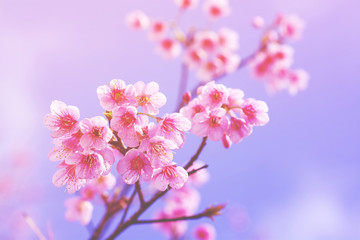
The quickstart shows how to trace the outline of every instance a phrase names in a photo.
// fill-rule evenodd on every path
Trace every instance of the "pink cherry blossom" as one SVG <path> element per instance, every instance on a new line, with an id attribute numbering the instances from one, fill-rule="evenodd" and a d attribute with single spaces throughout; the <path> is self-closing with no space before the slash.
<path id="1" fill-rule="evenodd" d="M 250 135 L 252 131 L 252 129 L 251 127 L 244 119 L 232 116 L 231 118 L 229 127 L 226 132 L 227 136 L 229 136 L 230 139 L 232 143 L 238 143 L 244 138 Z"/>
<path id="2" fill-rule="evenodd" d="M 51 113 L 46 115 L 44 119 L 44 123 L 47 128 L 53 131 L 51 135 L 54 139 L 65 135 L 74 133 L 77 129 L 75 128 L 78 120 L 80 117 L 80 113 L 78 108 L 74 106 L 68 106 L 63 102 L 55 100 L 52 103 L 50 107 L 51 109 Z"/>
<path id="3" fill-rule="evenodd" d="M 198 208 L 200 204 L 201 198 L 200 192 L 196 190 L 196 188 L 189 186 L 189 182 L 188 180 L 182 188 L 178 189 L 173 189 L 168 197 L 166 198 L 165 207 L 164 209 L 166 213 L 173 215 L 182 212 L 182 216 L 194 214 Z M 189 179 L 190 181 L 190 179 L 194 174 L 190 176 L 189 175 Z"/>
<path id="4" fill-rule="evenodd" d="M 221 28 L 218 33 L 219 39 L 219 44 L 221 47 L 231 51 L 235 51 L 238 50 L 239 46 L 239 36 L 237 32 L 231 29 L 227 28 Z"/>
<path id="5" fill-rule="evenodd" d="M 268 108 L 266 103 L 262 101 L 253 99 L 254 98 L 248 98 L 241 104 L 242 116 L 247 124 L 259 126 L 262 126 L 269 122 L 269 118 L 267 111 L 268 113 Z"/>
<path id="6" fill-rule="evenodd" d="M 136 101 L 135 100 L 135 88 L 131 85 L 126 85 L 124 81 L 119 79 L 114 79 L 108 84 L 110 85 L 104 85 L 97 88 L 97 94 L 101 105 L 105 110 L 110 111 L 117 107 L 118 106 L 135 105 Z"/>
<path id="7" fill-rule="evenodd" d="M 92 149 L 101 150 L 105 148 L 111 139 L 113 135 L 113 134 L 109 127 L 108 128 L 108 123 L 106 119 L 102 117 L 98 116 L 90 119 L 86 118 L 80 122 L 80 127 L 81 131 L 83 134 L 80 139 L 80 143 L 83 148 L 86 149 Z"/>
<path id="8" fill-rule="evenodd" d="M 207 108 L 207 107 L 202 104 L 199 99 L 200 98 L 196 98 L 192 100 L 191 100 L 188 105 L 181 108 L 180 111 L 181 114 L 191 121 L 192 121 L 194 116 L 198 113 L 205 112 Z"/>
<path id="9" fill-rule="evenodd" d="M 171 149 L 176 149 L 177 147 L 173 142 L 161 136 L 154 136 L 154 137 L 142 141 L 140 146 L 139 149 L 141 151 L 146 151 L 148 156 L 151 160 L 152 165 L 155 167 L 159 167 L 159 166 L 168 164 L 172 161 L 173 157 L 173 153 Z"/>
<path id="10" fill-rule="evenodd" d="M 67 184 L 66 189 L 69 193 L 73 193 L 77 191 L 87 183 L 86 179 L 81 179 L 77 176 L 75 171 L 76 169 L 76 165 L 72 164 L 68 164 L 64 161 L 63 161 L 56 167 L 60 168 L 59 170 L 54 173 L 52 180 L 53 184 L 57 187 L 60 187 L 66 184 Z"/>
<path id="11" fill-rule="evenodd" d="M 65 203 L 66 208 L 65 217 L 68 221 L 75 222 L 73 221 L 78 221 L 83 225 L 87 225 L 91 221 L 93 209 L 93 205 L 88 201 L 84 200 L 79 197 L 74 197 L 66 200 Z"/>
<path id="12" fill-rule="evenodd" d="M 96 194 L 101 194 L 108 190 L 111 190 L 115 185 L 116 184 L 116 180 L 115 176 L 110 173 L 108 175 L 100 176 L 99 178 L 91 180 L 89 182 L 81 191 L 81 195 L 83 199 L 88 199 L 86 200 L 92 199 L 94 198 Z"/>
<path id="13" fill-rule="evenodd" d="M 183 144 L 185 140 L 185 133 L 183 132 L 190 130 L 191 126 L 191 122 L 181 114 L 179 113 L 174 113 L 170 114 L 166 114 L 158 123 L 158 129 L 157 134 L 166 138 L 167 139 L 172 141 L 180 148 Z"/>
<path id="14" fill-rule="evenodd" d="M 204 224 L 198 225 L 195 230 L 194 233 L 195 239 L 198 240 L 215 240 L 216 238 L 216 232 L 215 228 L 212 225 L 205 223 Z"/>
<path id="15" fill-rule="evenodd" d="M 132 106 L 128 106 L 126 107 L 118 107 L 113 110 L 112 114 L 113 116 L 110 124 L 112 129 L 118 132 L 118 136 L 122 139 L 127 146 L 131 147 L 135 147 L 139 145 L 138 134 L 142 134 L 141 123 L 146 120 L 142 119 L 147 117 L 142 115 L 138 116 L 136 108 Z"/>
<path id="16" fill-rule="evenodd" d="M 207 15 L 212 19 L 219 19 L 217 18 L 228 16 L 230 13 L 230 9 L 229 5 L 228 0 L 207 0 L 204 4 L 204 10 Z"/>
<path id="17" fill-rule="evenodd" d="M 163 39 L 166 35 L 168 28 L 167 24 L 163 21 L 157 20 L 153 20 L 151 23 L 149 30 L 149 36 L 150 40 L 159 40 Z"/>
<path id="18" fill-rule="evenodd" d="M 219 46 L 219 37 L 217 33 L 213 31 L 208 30 L 206 31 L 200 31 L 195 34 L 194 39 L 194 46 L 197 47 L 198 47 L 204 50 L 208 53 L 211 53 L 215 51 Z"/>
<path id="19" fill-rule="evenodd" d="M 241 110 L 239 108 L 240 104 L 244 101 L 244 93 L 242 90 L 238 89 L 227 88 L 229 94 L 224 104 L 225 105 L 227 109 L 231 109 L 233 111 L 237 111 Z"/>
<path id="20" fill-rule="evenodd" d="M 184 93 L 182 98 L 184 103 L 187 104 L 189 103 L 192 97 L 192 95 L 190 91 L 188 91 Z"/>
<path id="21" fill-rule="evenodd" d="M 158 109 L 164 105 L 165 105 L 166 101 L 166 99 L 165 95 L 160 92 L 159 91 L 159 85 L 155 82 L 151 82 L 147 84 L 141 81 L 135 83 L 134 86 L 136 90 L 136 98 L 138 105 L 142 107 L 142 109 L 145 113 L 154 114 L 156 114 L 155 115 L 159 113 Z"/>
<path id="22" fill-rule="evenodd" d="M 168 222 L 158 223 L 154 224 L 154 227 L 161 231 L 168 239 L 180 239 L 186 232 L 188 228 L 188 225 L 186 221 L 177 221 L 173 222 Z M 161 212 L 156 213 L 154 219 L 160 219 L 177 217 L 181 217 L 184 215 L 175 215 L 167 213 L 163 211 L 159 211 Z"/>
<path id="23" fill-rule="evenodd" d="M 102 175 L 106 175 L 111 171 L 111 167 L 115 160 L 113 153 L 110 149 L 106 148 L 105 149 L 97 152 L 92 151 L 88 153 L 74 153 L 66 160 L 66 164 L 76 165 L 75 174 L 78 177 L 82 179 L 92 179 L 100 177 Z"/>
<path id="24" fill-rule="evenodd" d="M 215 141 L 217 141 L 221 139 L 229 124 L 229 120 L 226 116 L 226 110 L 222 108 L 218 108 L 220 109 L 215 109 L 211 111 L 199 113 L 194 116 L 192 126 L 191 132 L 196 135 L 199 136 L 203 137 L 208 136 L 210 140 Z"/>
<path id="25" fill-rule="evenodd" d="M 162 166 L 160 169 L 156 169 L 155 168 L 153 180 L 154 178 L 154 183 L 157 189 L 161 191 L 165 191 L 169 185 L 174 189 L 178 189 L 182 188 L 185 183 L 188 179 L 188 175 L 187 171 L 183 168 L 179 166 L 178 167 L 175 163 L 171 163 L 167 165 Z"/>
<path id="26" fill-rule="evenodd" d="M 74 134 L 70 136 L 65 136 L 58 138 L 56 138 L 52 141 L 55 145 L 48 155 L 49 159 L 53 161 L 63 161 L 67 159 L 72 152 L 79 151 L 83 151 L 83 149 L 80 145 L 80 139 L 83 135 L 80 130 L 79 130 Z M 76 129 L 80 129 L 79 125 L 76 125 Z"/>
<path id="27" fill-rule="evenodd" d="M 227 89 L 224 85 L 220 84 L 215 84 L 214 80 L 211 82 L 207 83 L 202 90 L 202 94 L 200 96 L 201 103 L 206 106 L 210 106 L 210 109 L 221 107 L 226 101 L 229 95 L 229 93 Z"/>
<path id="28" fill-rule="evenodd" d="M 215 59 L 209 60 L 202 64 L 197 74 L 197 77 L 203 82 L 208 82 L 212 80 L 223 72 L 223 62 L 219 59 Z"/>
<path id="29" fill-rule="evenodd" d="M 223 51 L 218 52 L 216 56 L 216 58 L 220 60 L 222 64 L 222 69 L 221 73 L 224 73 L 229 74 L 234 72 L 237 71 L 241 60 L 239 55 L 226 50 L 221 50 Z"/>
<path id="30" fill-rule="evenodd" d="M 122 159 L 120 159 L 117 166 L 117 170 L 122 176 L 123 181 L 128 184 L 133 184 L 139 180 L 144 181 L 149 181 L 152 177 L 153 173 L 153 169 L 150 162 L 149 158 L 143 153 L 139 151 L 136 149 L 130 149 Z"/>
<path id="31" fill-rule="evenodd" d="M 203 63 L 206 61 L 207 56 L 207 52 L 203 49 L 199 47 L 190 47 L 186 49 L 184 56 L 184 63 L 190 68 L 194 68 L 198 67 Z"/>
<path id="32" fill-rule="evenodd" d="M 148 28 L 150 21 L 147 15 L 141 11 L 139 10 L 137 10 L 130 13 L 126 16 L 126 22 L 128 26 L 129 27 L 135 30 L 143 30 Z"/>
<path id="33" fill-rule="evenodd" d="M 298 40 L 302 37 L 302 33 L 305 25 L 304 21 L 297 16 L 295 15 L 285 15 L 281 14 L 277 17 L 276 22 L 277 26 L 278 24 L 279 31 L 282 37 L 287 38 L 294 40 Z"/>
<path id="34" fill-rule="evenodd" d="M 298 92 L 299 91 L 305 90 L 307 87 L 309 79 L 309 75 L 308 74 L 305 70 L 299 69 L 290 72 L 288 78 L 289 82 L 289 86 L 288 89 L 290 94 L 292 95 L 296 95 Z"/>
<path id="35" fill-rule="evenodd" d="M 189 9 L 195 8 L 198 2 L 198 0 L 174 0 L 176 5 L 180 7 L 180 8 L 184 10 Z"/>
<path id="36" fill-rule="evenodd" d="M 181 52 L 181 46 L 179 42 L 173 39 L 167 38 L 160 40 L 157 50 L 165 59 L 171 59 L 175 58 L 179 56 Z"/>
<path id="37" fill-rule="evenodd" d="M 257 29 L 263 28 L 265 23 L 264 19 L 260 16 L 255 16 L 254 18 L 253 16 L 252 22 L 252 26 Z"/>
<path id="38" fill-rule="evenodd" d="M 226 148 L 230 148 L 232 146 L 232 142 L 233 143 L 228 135 L 224 134 L 221 140 L 224 147 Z"/>

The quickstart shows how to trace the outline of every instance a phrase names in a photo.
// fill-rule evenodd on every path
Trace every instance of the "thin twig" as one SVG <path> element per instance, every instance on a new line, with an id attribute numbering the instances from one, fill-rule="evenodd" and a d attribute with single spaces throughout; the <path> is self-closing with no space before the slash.
<path id="1" fill-rule="evenodd" d="M 184 167 L 185 171 L 186 170 L 190 167 L 192 166 L 192 165 L 198 158 L 203 149 L 206 145 L 207 137 L 203 137 L 202 141 L 197 151 L 190 160 Z"/>
<path id="2" fill-rule="evenodd" d="M 140 224 L 155 223 L 166 222 L 170 222 L 186 220 L 193 220 L 198 219 L 204 217 L 208 217 L 204 215 L 204 212 L 198 214 L 190 216 L 186 216 L 174 218 L 165 218 L 161 219 L 147 220 L 138 220 L 133 224 Z"/>
<path id="3" fill-rule="evenodd" d="M 135 188 L 138 194 L 141 206 L 143 206 L 145 203 L 144 197 L 143 195 L 139 181 L 138 180 L 135 184 Z"/>
<path id="4" fill-rule="evenodd" d="M 128 203 L 123 215 L 120 223 L 121 224 L 124 222 L 126 217 L 131 204 L 134 198 L 136 193 L 136 189 L 134 189 L 134 191 L 131 196 Z"/>
<path id="5" fill-rule="evenodd" d="M 177 106 L 178 106 L 183 102 L 183 98 L 182 98 L 184 93 L 186 92 L 188 79 L 188 71 L 189 71 L 187 66 L 184 62 L 181 66 L 181 72 L 179 88 L 177 102 Z"/>
<path id="6" fill-rule="evenodd" d="M 199 168 L 195 169 L 194 169 L 189 172 L 188 171 L 188 175 L 190 175 L 194 174 L 199 171 L 208 167 L 210 165 L 205 165 Z"/>

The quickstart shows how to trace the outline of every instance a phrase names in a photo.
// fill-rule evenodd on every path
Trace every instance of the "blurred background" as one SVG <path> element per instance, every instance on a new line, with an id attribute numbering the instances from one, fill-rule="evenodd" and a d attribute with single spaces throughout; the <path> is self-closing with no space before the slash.
<path id="1" fill-rule="evenodd" d="M 280 12 L 297 14 L 306 21 L 306 29 L 302 40 L 293 44 L 296 51 L 294 67 L 306 68 L 311 77 L 308 89 L 292 98 L 286 92 L 269 97 L 262 83 L 251 79 L 248 68 L 222 79 L 222 83 L 230 87 L 243 89 L 247 97 L 252 97 L 266 101 L 269 106 L 270 122 L 265 127 L 257 128 L 249 138 L 227 150 L 219 143 L 210 142 L 200 159 L 210 164 L 211 180 L 202 189 L 202 209 L 213 203 L 228 203 L 227 211 L 212 223 L 216 228 L 219 239 L 264 240 L 329 240 L 360 239 L 360 129 L 358 123 L 360 115 L 360 86 L 359 57 L 360 17 L 358 13 L 359 3 L 354 0 L 343 1 L 337 0 L 230 0 L 232 14 L 227 18 L 219 20 L 213 25 L 215 29 L 226 26 L 235 30 L 240 34 L 240 54 L 246 56 L 256 49 L 261 32 L 251 27 L 251 18 L 256 15 L 263 16 L 268 24 Z M 114 78 L 121 78 L 128 83 L 158 81 L 162 93 L 167 95 L 168 101 L 161 114 L 172 111 L 175 105 L 180 71 L 180 60 L 166 61 L 155 53 L 153 43 L 149 42 L 145 33 L 132 31 L 126 28 L 124 18 L 132 10 L 141 9 L 150 16 L 162 19 L 172 19 L 178 10 L 171 0 L 93 1 L 0 0 L 0 190 L 0 239 L 37 239 L 21 217 L 21 213 L 27 213 L 45 234 L 51 228 L 56 239 L 87 239 L 89 234 L 86 228 L 77 223 L 67 222 L 64 218 L 64 200 L 70 195 L 53 186 L 51 180 L 57 164 L 49 161 L 47 155 L 52 146 L 49 132 L 43 124 L 43 118 L 50 110 L 50 102 L 56 99 L 79 107 L 82 118 L 101 115 L 103 111 L 96 96 L 96 88 L 107 83 Z M 162 235 L 150 226 L 135 226 L 124 232 L 123 239 L 162 239 Z M 182 21 L 185 26 L 195 25 L 202 26 L 207 22 L 200 9 L 186 13 Z M 201 140 L 195 137 L 189 137 L 189 144 L 175 155 L 175 162 L 183 162 L 195 152 L 194 148 Z M 102 206 L 94 212 L 94 223 L 98 221 L 103 212 Z M 197 85 L 197 80 L 192 73 L 190 87 Z M 201 222 L 212 222 L 204 218 Z M 191 223 L 188 236 L 192 230 Z"/>

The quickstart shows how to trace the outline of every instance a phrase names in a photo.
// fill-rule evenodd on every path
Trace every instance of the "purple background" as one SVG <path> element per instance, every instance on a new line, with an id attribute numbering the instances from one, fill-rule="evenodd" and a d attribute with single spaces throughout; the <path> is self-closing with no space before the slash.
<path id="1" fill-rule="evenodd" d="M 201 189 L 202 197 L 201 209 L 213 203 L 228 203 L 227 213 L 217 218 L 214 224 L 217 229 L 218 239 L 322 240 L 360 239 L 360 129 L 358 125 L 360 96 L 359 49 L 360 20 L 357 1 L 323 0 L 256 0 L 252 1 L 230 0 L 233 12 L 232 16 L 214 23 L 215 30 L 225 25 L 239 32 L 242 57 L 250 54 L 257 46 L 260 32 L 251 28 L 250 22 L 253 16 L 261 14 L 269 23 L 278 12 L 296 13 L 306 21 L 307 25 L 303 40 L 295 43 L 295 67 L 305 68 L 311 75 L 310 88 L 293 98 L 284 93 L 269 97 L 265 91 L 263 84 L 250 78 L 247 68 L 228 77 L 221 82 L 230 87 L 244 89 L 246 96 L 264 100 L 269 104 L 270 123 L 264 127 L 256 128 L 251 136 L 227 151 L 218 143 L 210 143 L 201 156 L 202 160 L 210 164 L 211 181 Z M 102 111 L 96 95 L 96 88 L 115 78 L 120 78 L 129 83 L 140 81 L 157 81 L 162 92 L 167 95 L 168 101 L 161 113 L 172 111 L 176 101 L 175 89 L 178 85 L 181 60 L 167 61 L 154 54 L 154 44 L 148 41 L 145 33 L 131 31 L 125 27 L 124 18 L 127 13 L 136 9 L 141 9 L 150 16 L 161 19 L 170 19 L 176 14 L 176 8 L 172 1 L 160 0 L 108 1 L 92 1 L 0 0 L 0 125 L 1 187 L 6 178 L 11 184 L 9 195 L 0 187 L 0 220 L 15 218 L 22 212 L 27 212 L 36 222 L 42 231 L 46 233 L 49 223 L 57 239 L 86 239 L 88 235 L 87 229 L 76 223 L 69 223 L 63 217 L 65 209 L 63 203 L 68 194 L 52 185 L 51 178 L 56 169 L 56 164 L 48 160 L 47 155 L 52 146 L 48 131 L 43 125 L 43 116 L 49 112 L 50 101 L 57 99 L 80 108 L 82 118 L 101 115 Z M 124 239 L 158 239 L 162 235 L 148 226 L 135 226 L 125 232 Z M 183 162 L 191 156 L 201 139 L 189 136 L 188 145 L 174 157 L 177 162 Z M 194 24 L 202 27 L 206 22 L 199 9 L 187 13 L 183 21 L 184 25 Z M 12 238 L 14 230 L 2 223 L 0 234 L 2 239 Z M 21 230 L 23 238 L 36 239 L 25 224 Z M 243 219 L 243 224 L 234 229 L 229 222 L 229 218 Z M 98 222 L 102 209 L 95 212 L 94 222 Z M 25 165 L 15 165 L 14 160 L 25 159 Z M 193 87 L 197 81 L 192 73 L 191 79 Z M 209 221 L 205 219 L 192 224 Z"/>

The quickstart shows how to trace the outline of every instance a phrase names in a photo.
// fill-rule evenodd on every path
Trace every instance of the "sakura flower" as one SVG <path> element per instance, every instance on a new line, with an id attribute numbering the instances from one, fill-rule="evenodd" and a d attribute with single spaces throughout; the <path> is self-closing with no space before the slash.
<path id="1" fill-rule="evenodd" d="M 278 26 L 279 31 L 282 37 L 288 38 L 293 40 L 297 40 L 301 38 L 304 27 L 305 26 L 304 21 L 297 16 L 295 15 L 284 15 L 280 14 L 276 19 L 276 23 Z"/>
<path id="2" fill-rule="evenodd" d="M 91 180 L 89 182 L 81 191 L 81 195 L 83 199 L 87 199 L 88 200 L 94 198 L 96 194 L 101 194 L 105 192 L 106 190 L 110 190 L 114 187 L 116 183 L 116 179 L 115 176 L 110 173 L 108 175 L 100 176 L 99 178 Z"/>
<path id="3" fill-rule="evenodd" d="M 154 137 L 142 141 L 140 146 L 139 149 L 141 151 L 146 151 L 148 156 L 151 160 L 151 162 L 154 167 L 158 167 L 161 165 L 165 165 L 171 162 L 173 158 L 173 153 L 170 149 L 176 149 L 177 147 L 172 141 L 168 140 L 161 136 L 154 136 Z"/>
<path id="4" fill-rule="evenodd" d="M 210 106 L 210 109 L 221 107 L 223 103 L 225 103 L 229 95 L 229 93 L 227 89 L 224 85 L 220 84 L 215 84 L 214 80 L 211 82 L 207 83 L 202 90 L 202 94 L 200 96 L 201 103 L 206 106 Z"/>
<path id="5" fill-rule="evenodd" d="M 149 38 L 152 40 L 159 40 L 164 38 L 166 34 L 168 26 L 167 25 L 165 22 L 158 20 L 153 20 L 151 23 L 149 30 Z"/>
<path id="6" fill-rule="evenodd" d="M 202 224 L 198 226 L 197 226 L 194 232 L 195 239 L 198 240 L 215 240 L 216 238 L 216 231 L 214 227 L 212 225 L 205 223 L 206 224 Z"/>
<path id="7" fill-rule="evenodd" d="M 181 47 L 180 43 L 175 40 L 168 38 L 164 38 L 166 39 L 161 40 L 157 49 L 160 54 L 162 54 L 165 59 L 170 59 L 175 58 L 179 56 L 181 52 Z"/>
<path id="8" fill-rule="evenodd" d="M 151 82 L 147 84 L 141 81 L 135 83 L 134 86 L 136 90 L 136 98 L 138 105 L 142 107 L 142 110 L 146 113 L 153 114 L 155 115 L 159 113 L 158 109 L 164 105 L 165 105 L 166 101 L 166 99 L 165 95 L 159 92 L 159 85 L 155 82 Z"/>
<path id="9" fill-rule="evenodd" d="M 244 101 L 243 96 L 244 98 L 244 93 L 243 91 L 239 89 L 235 89 L 227 88 L 227 89 L 229 93 L 228 97 L 225 102 L 225 104 L 224 102 L 225 108 L 230 109 L 234 111 L 238 111 L 240 110 L 239 108 L 240 104 Z"/>
<path id="10" fill-rule="evenodd" d="M 137 111 L 135 107 L 131 106 L 125 107 L 118 107 L 114 109 L 112 113 L 113 117 L 110 123 L 112 129 L 118 132 L 118 136 L 123 140 L 126 145 L 130 147 L 134 147 L 138 146 L 139 142 L 138 135 L 137 133 L 142 134 L 141 126 L 142 118 L 146 118 L 143 115 L 139 116 L 137 115 Z"/>
<path id="11" fill-rule="evenodd" d="M 224 134 L 221 140 L 222 140 L 222 143 L 225 148 L 230 148 L 232 144 L 232 142 L 229 136 L 225 134 Z"/>
<path id="12" fill-rule="evenodd" d="M 300 91 L 304 90 L 307 87 L 309 79 L 309 76 L 307 72 L 301 69 L 297 70 L 295 70 L 290 72 L 288 78 L 289 82 L 289 86 L 288 88 L 289 92 L 291 95 L 295 95 Z"/>
<path id="13" fill-rule="evenodd" d="M 172 222 L 168 222 L 158 223 L 154 224 L 154 227 L 161 231 L 168 239 L 180 239 L 186 232 L 188 228 L 188 225 L 186 221 L 176 221 Z M 154 219 L 163 219 L 177 217 L 181 217 L 185 215 L 175 215 L 169 214 L 163 211 L 156 213 Z"/>
<path id="14" fill-rule="evenodd" d="M 82 134 L 80 130 L 79 130 L 74 134 L 70 136 L 65 136 L 58 138 L 56 138 L 52 141 L 55 145 L 51 151 L 49 152 L 48 156 L 51 161 L 63 161 L 67 159 L 72 152 L 79 151 L 83 151 L 83 149 L 80 145 L 79 143 L 82 136 Z M 75 128 L 80 129 L 79 125 L 77 124 Z"/>
<path id="15" fill-rule="evenodd" d="M 223 63 L 221 60 L 214 58 L 216 59 L 209 60 L 202 64 L 197 74 L 198 78 L 203 82 L 208 82 L 212 80 L 216 77 L 220 75 L 223 71 Z"/>
<path id="16" fill-rule="evenodd" d="M 66 184 L 67 184 L 66 190 L 70 193 L 73 193 L 77 191 L 86 184 L 86 179 L 81 179 L 77 176 L 75 171 L 76 169 L 76 165 L 72 164 L 68 164 L 64 161 L 63 161 L 56 167 L 60 168 L 59 170 L 54 173 L 52 180 L 53 184 L 57 187 L 60 187 Z"/>
<path id="17" fill-rule="evenodd" d="M 184 10 L 189 9 L 195 8 L 198 2 L 198 0 L 175 0 L 175 4 L 180 7 L 180 8 Z"/>
<path id="18" fill-rule="evenodd" d="M 70 198 L 65 201 L 65 205 L 67 209 L 65 213 L 65 217 L 68 221 L 75 222 L 73 221 L 78 221 L 83 225 L 87 225 L 91 221 L 93 209 L 93 205 L 88 201 L 84 200 L 79 197 L 72 197 L 74 198 Z"/>
<path id="19" fill-rule="evenodd" d="M 263 28 L 265 23 L 264 19 L 263 18 L 259 16 L 255 16 L 254 18 L 253 16 L 252 22 L 252 26 L 257 29 Z"/>
<path id="20" fill-rule="evenodd" d="M 66 164 L 76 165 L 75 174 L 78 177 L 82 179 L 92 179 L 100 177 L 102 175 L 106 175 L 111 171 L 111 167 L 115 160 L 113 153 L 110 149 L 106 148 L 105 149 L 97 152 L 92 151 L 88 153 L 74 153 L 66 160 Z"/>
<path id="21" fill-rule="evenodd" d="M 233 51 L 234 51 L 238 50 L 239 46 L 239 36 L 237 32 L 231 29 L 227 28 L 221 28 L 219 31 L 218 35 L 219 37 L 219 45 L 223 48 Z"/>
<path id="22" fill-rule="evenodd" d="M 212 19 L 219 19 L 217 18 L 228 16 L 230 13 L 230 9 L 229 5 L 228 0 L 207 0 L 204 4 L 204 10 L 207 15 Z"/>
<path id="23" fill-rule="evenodd" d="M 173 113 L 171 114 L 166 114 L 158 123 L 158 130 L 157 134 L 164 137 L 169 140 L 173 141 L 179 148 L 183 145 L 185 138 L 185 133 L 183 132 L 190 130 L 191 126 L 191 122 L 182 115 L 183 114 L 177 113 Z"/>
<path id="24" fill-rule="evenodd" d="M 155 169 L 154 173 L 154 177 L 153 177 L 156 188 L 161 191 L 165 191 L 167 188 L 169 184 L 173 189 L 178 189 L 182 188 L 185 183 L 188 179 L 188 175 L 187 171 L 183 168 L 179 166 L 175 166 L 177 165 L 174 163 L 170 163 L 172 164 L 162 166 L 160 169 Z"/>
<path id="25" fill-rule="evenodd" d="M 215 109 L 211 111 L 207 112 L 198 113 L 198 114 L 194 116 L 192 126 L 191 132 L 196 135 L 199 136 L 203 137 L 208 136 L 210 140 L 215 141 L 217 141 L 221 139 L 229 124 L 229 120 L 226 116 L 226 110 L 222 108 L 218 108 L 220 109 Z"/>
<path id="26" fill-rule="evenodd" d="M 107 120 L 102 117 L 98 116 L 90 119 L 86 118 L 80 122 L 80 127 L 81 131 L 83 134 L 80 139 L 80 143 L 83 148 L 86 149 L 92 149 L 101 150 L 105 148 L 111 139 L 113 135 L 112 132 L 108 126 Z"/>
<path id="27" fill-rule="evenodd" d="M 184 103 L 187 104 L 189 103 L 192 97 L 191 93 L 192 92 L 188 91 L 184 93 L 182 98 Z"/>
<path id="28" fill-rule="evenodd" d="M 197 47 L 198 47 L 204 50 L 208 53 L 212 53 L 213 52 L 218 48 L 219 44 L 219 37 L 217 33 L 213 31 L 200 31 L 196 33 L 194 37 L 194 46 Z"/>
<path id="29" fill-rule="evenodd" d="M 114 79 L 108 84 L 110 85 L 104 85 L 97 88 L 97 94 L 101 105 L 105 110 L 110 111 L 119 106 L 133 105 L 136 103 L 135 98 L 135 88 L 131 85 L 126 86 L 125 82 L 122 80 L 118 79 Z"/>
<path id="30" fill-rule="evenodd" d="M 146 14 L 139 10 L 137 10 L 130 13 L 126 16 L 126 22 L 128 26 L 129 27 L 135 30 L 143 30 L 148 28 L 150 22 L 148 17 Z"/>
<path id="31" fill-rule="evenodd" d="M 123 181 L 128 184 L 133 184 L 139 180 L 142 181 L 149 181 L 151 178 L 153 174 L 153 169 L 151 165 L 150 161 L 146 155 L 136 149 L 132 149 L 126 153 L 125 157 L 124 157 L 118 161 L 117 170 L 122 176 Z"/>
<path id="32" fill-rule="evenodd" d="M 203 49 L 199 47 L 190 47 L 189 49 L 188 47 L 184 55 L 184 62 L 189 68 L 193 68 L 198 67 L 203 63 L 206 61 L 207 55 L 206 51 Z"/>
<path id="33" fill-rule="evenodd" d="M 181 108 L 180 111 L 181 114 L 191 121 L 192 121 L 194 116 L 198 113 L 204 112 L 206 111 L 206 107 L 200 102 L 199 98 L 194 98 L 196 99 L 191 100 L 188 105 Z"/>
<path id="34" fill-rule="evenodd" d="M 174 215 L 178 214 L 182 212 L 182 216 L 194 214 L 200 205 L 201 197 L 200 193 L 193 187 L 189 186 L 189 182 L 188 180 L 183 187 L 179 189 L 175 189 L 171 192 L 170 197 L 166 198 L 165 207 L 164 209 L 166 213 L 173 215 Z M 189 177 L 189 181 L 190 179 L 194 174 L 190 176 Z M 191 184 L 193 183 L 195 182 L 191 182 Z"/>
<path id="35" fill-rule="evenodd" d="M 190 176 L 189 177 L 189 183 L 197 187 L 201 187 L 202 186 L 209 181 L 210 177 L 209 171 L 205 168 L 206 169 L 200 169 L 202 170 L 198 171 Z M 199 160 L 198 160 L 194 162 L 194 163 L 189 169 L 189 171 L 191 171 L 195 169 L 197 169 L 204 166 L 205 164 L 205 163 Z M 182 192 L 184 188 L 185 189 L 184 187 L 182 190 Z M 188 188 L 187 186 L 186 189 Z"/>
<path id="36" fill-rule="evenodd" d="M 227 74 L 235 72 L 238 68 L 240 63 L 240 59 L 239 55 L 238 55 L 226 50 L 223 50 L 218 53 L 217 52 L 216 58 L 220 60 L 222 64 L 222 73 L 227 73 Z"/>
<path id="37" fill-rule="evenodd" d="M 268 112 L 268 108 L 266 103 L 262 101 L 256 100 L 252 98 L 248 98 L 241 104 L 242 116 L 246 122 L 247 123 L 251 125 L 262 126 L 268 123 L 269 119 Z"/>
<path id="38" fill-rule="evenodd" d="M 229 137 L 232 143 L 238 143 L 244 138 L 250 135 L 252 131 L 252 129 L 251 127 L 244 119 L 236 117 L 231 117 L 229 128 L 227 129 L 226 133 Z"/>
<path id="39" fill-rule="evenodd" d="M 51 113 L 46 115 L 44 119 L 44 123 L 47 128 L 53 131 L 50 135 L 54 138 L 58 138 L 67 134 L 73 134 L 77 129 L 75 128 L 78 120 L 80 117 L 79 109 L 74 106 L 68 106 L 63 102 L 55 100 L 52 103 L 50 107 L 51 109 Z"/>

